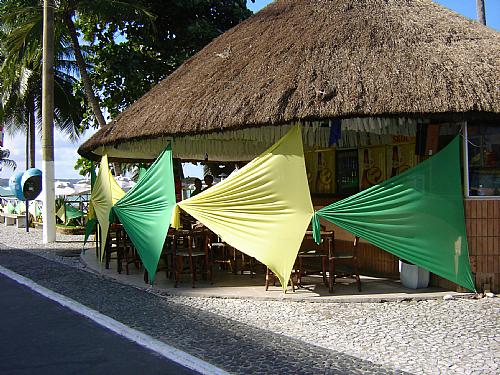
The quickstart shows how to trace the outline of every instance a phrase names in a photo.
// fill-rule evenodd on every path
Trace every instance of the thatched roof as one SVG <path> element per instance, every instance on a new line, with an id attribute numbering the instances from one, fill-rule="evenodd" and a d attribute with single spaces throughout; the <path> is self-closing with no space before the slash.
<path id="1" fill-rule="evenodd" d="M 87 156 L 98 147 L 134 140 L 174 135 L 178 136 L 290 122 L 298 119 L 342 118 L 370 116 L 405 116 L 455 113 L 465 119 L 474 114 L 485 113 L 496 117 L 500 116 L 500 33 L 472 21 L 428 0 L 278 0 L 213 41 L 81 146 L 79 152 Z"/>

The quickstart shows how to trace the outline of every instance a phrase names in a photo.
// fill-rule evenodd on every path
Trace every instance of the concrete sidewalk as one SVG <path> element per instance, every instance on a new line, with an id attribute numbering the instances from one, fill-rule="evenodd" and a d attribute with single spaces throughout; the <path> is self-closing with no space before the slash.
<path id="1" fill-rule="evenodd" d="M 175 288 L 172 280 L 167 279 L 165 271 L 159 271 L 156 275 L 153 289 L 162 294 L 197 297 L 235 298 L 265 300 L 283 300 L 317 302 L 373 302 L 434 299 L 443 297 L 448 294 L 459 295 L 458 293 L 435 287 L 414 290 L 403 287 L 399 281 L 362 276 L 362 291 L 358 293 L 354 279 L 339 279 L 334 286 L 334 292 L 330 294 L 327 287 L 323 284 L 320 276 L 312 276 L 303 278 L 303 286 L 295 291 L 289 286 L 285 294 L 282 290 L 278 281 L 275 286 L 271 285 L 268 291 L 265 291 L 264 282 L 265 276 L 262 267 L 256 267 L 259 271 L 251 277 L 248 271 L 242 275 L 239 273 L 235 275 L 228 271 L 221 271 L 214 265 L 213 285 L 201 279 L 200 274 L 195 288 L 192 288 L 190 275 L 183 275 L 177 288 Z M 104 264 L 99 262 L 96 256 L 95 249 L 88 249 L 81 257 L 82 262 L 89 268 L 95 272 L 106 276 L 125 284 L 132 285 L 139 288 L 151 288 L 144 281 L 142 269 L 136 269 L 133 264 L 129 266 L 129 275 L 125 275 L 125 270 L 118 275 L 116 261 L 112 259 L 109 269 L 105 269 Z"/>

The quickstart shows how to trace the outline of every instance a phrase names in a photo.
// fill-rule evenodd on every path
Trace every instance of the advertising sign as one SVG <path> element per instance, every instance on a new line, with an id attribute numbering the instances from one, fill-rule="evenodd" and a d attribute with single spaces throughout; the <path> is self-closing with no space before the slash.
<path id="1" fill-rule="evenodd" d="M 359 148 L 359 166 L 361 178 L 360 181 L 360 189 L 363 190 L 380 183 L 386 179 L 386 150 L 384 146 L 372 146 L 374 147 Z"/>
<path id="2" fill-rule="evenodd" d="M 335 153 L 333 149 L 326 149 L 312 152 L 308 152 L 304 154 L 308 181 L 311 193 L 333 193 L 335 190 Z"/>

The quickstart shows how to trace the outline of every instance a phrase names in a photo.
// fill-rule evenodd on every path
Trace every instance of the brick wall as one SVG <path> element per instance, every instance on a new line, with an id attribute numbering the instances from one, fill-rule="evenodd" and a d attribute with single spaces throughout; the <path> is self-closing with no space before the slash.
<path id="1" fill-rule="evenodd" d="M 465 199 L 465 210 L 467 233 L 472 271 L 475 277 L 476 288 L 480 291 L 488 289 L 496 293 L 500 293 L 500 200 Z"/>

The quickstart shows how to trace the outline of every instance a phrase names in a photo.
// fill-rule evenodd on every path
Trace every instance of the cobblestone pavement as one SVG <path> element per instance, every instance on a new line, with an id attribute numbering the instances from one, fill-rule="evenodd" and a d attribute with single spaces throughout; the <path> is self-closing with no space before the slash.
<path id="1" fill-rule="evenodd" d="M 500 372 L 500 299 L 464 299 L 371 303 L 317 303 L 161 296 L 115 282 L 85 271 L 77 258 L 61 257 L 57 255 L 81 247 L 81 243 L 71 242 L 72 237 L 57 239 L 61 241 L 47 249 L 42 245 L 38 233 L 23 237 L 18 229 L 0 227 L 0 241 L 11 247 L 35 249 L 31 253 L 0 247 L 0 264 L 32 279 L 42 285 L 76 300 L 130 326 L 234 373 L 286 373 L 337 374 L 356 373 L 496 374 Z M 34 257 L 41 254 L 45 259 Z"/>

